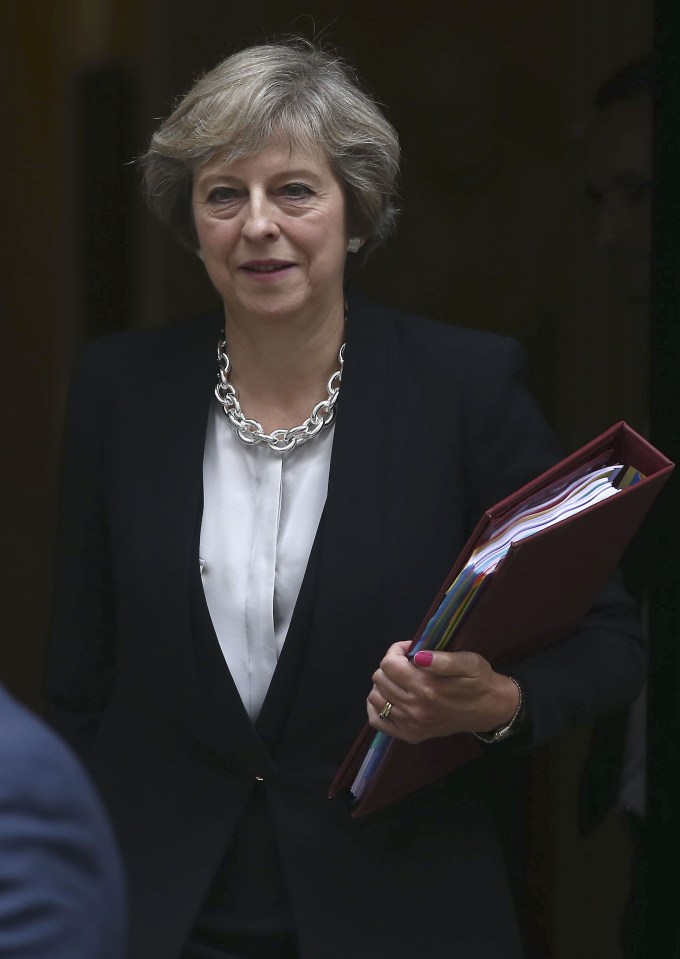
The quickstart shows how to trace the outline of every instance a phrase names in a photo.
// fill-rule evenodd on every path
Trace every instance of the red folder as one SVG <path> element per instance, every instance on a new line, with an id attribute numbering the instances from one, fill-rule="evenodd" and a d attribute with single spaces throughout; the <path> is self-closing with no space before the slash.
<path id="1" fill-rule="evenodd" d="M 624 422 L 620 422 L 484 513 L 415 634 L 414 646 L 448 589 L 476 547 L 505 516 L 536 497 L 599 456 L 604 464 L 618 463 L 638 469 L 645 478 L 610 497 L 512 546 L 469 612 L 447 649 L 477 651 L 495 665 L 514 660 L 563 638 L 576 629 L 631 541 L 675 465 Z M 353 816 L 360 816 L 391 803 L 444 776 L 485 751 L 471 733 L 460 733 L 412 745 L 394 739 L 385 759 L 353 811 Z M 331 797 L 350 789 L 376 731 L 367 723 L 348 753 L 328 790 Z"/>

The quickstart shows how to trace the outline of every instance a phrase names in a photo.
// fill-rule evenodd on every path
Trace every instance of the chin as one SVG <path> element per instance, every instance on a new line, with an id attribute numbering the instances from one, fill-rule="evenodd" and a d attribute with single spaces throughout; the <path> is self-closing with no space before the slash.
<path id="1" fill-rule="evenodd" d="M 265 296 L 239 298 L 236 302 L 233 298 L 225 301 L 228 310 L 230 302 L 233 309 L 240 313 L 264 319 L 276 320 L 280 318 L 284 319 L 299 312 L 304 304 L 294 297 Z"/>

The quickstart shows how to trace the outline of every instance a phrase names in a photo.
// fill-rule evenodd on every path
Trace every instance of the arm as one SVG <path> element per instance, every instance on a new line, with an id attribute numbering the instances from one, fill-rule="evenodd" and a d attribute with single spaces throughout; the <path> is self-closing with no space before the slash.
<path id="1" fill-rule="evenodd" d="M 482 657 L 467 653 L 436 653 L 432 664 L 426 671 L 409 662 L 400 644 L 392 647 L 376 672 L 368 706 L 369 720 L 375 727 L 412 742 L 462 731 L 487 732 L 509 723 L 518 707 L 519 691 L 506 672 L 518 680 L 525 692 L 532 737 L 538 743 L 575 724 L 616 708 L 633 698 L 642 681 L 645 660 L 634 606 L 615 580 L 606 586 L 579 629 L 556 647 L 495 671 Z M 466 512 L 468 530 L 475 524 L 481 512 L 553 464 L 560 454 L 556 442 L 518 376 L 522 363 L 521 353 L 512 342 L 492 338 L 480 341 L 485 355 L 468 357 L 469 377 L 462 402 L 465 434 Z M 394 705 L 388 721 L 380 718 L 379 713 L 387 700 Z"/>
<path id="2" fill-rule="evenodd" d="M 1 691 L 2 727 L 0 734 L 0 959 L 122 959 L 126 927 L 122 872 L 111 832 L 93 788 L 71 754 L 51 733 L 17 704 L 11 704 Z"/>

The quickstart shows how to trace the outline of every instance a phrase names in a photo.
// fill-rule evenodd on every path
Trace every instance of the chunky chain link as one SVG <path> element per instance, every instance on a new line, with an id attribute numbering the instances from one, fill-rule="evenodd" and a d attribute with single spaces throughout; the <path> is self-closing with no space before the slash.
<path id="1" fill-rule="evenodd" d="M 229 422 L 242 442 L 247 445 L 267 444 L 274 452 L 284 453 L 310 440 L 324 428 L 331 424 L 335 416 L 343 370 L 345 343 L 341 346 L 338 356 L 339 369 L 329 378 L 327 385 L 328 397 L 315 405 L 310 415 L 301 425 L 288 429 L 278 429 L 269 434 L 265 433 L 261 424 L 257 421 L 248 418 L 243 414 L 236 389 L 229 382 L 230 362 L 226 349 L 226 341 L 223 337 L 218 344 L 217 354 L 218 360 L 218 382 L 215 393 Z"/>

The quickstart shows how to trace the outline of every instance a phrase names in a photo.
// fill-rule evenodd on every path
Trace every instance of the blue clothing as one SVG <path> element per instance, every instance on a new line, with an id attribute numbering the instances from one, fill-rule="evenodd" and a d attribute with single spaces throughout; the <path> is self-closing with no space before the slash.
<path id="1" fill-rule="evenodd" d="M 0 959 L 122 959 L 125 953 L 126 908 L 122 869 L 110 826 L 93 785 L 68 747 L 60 739 L 0 686 Z"/>

